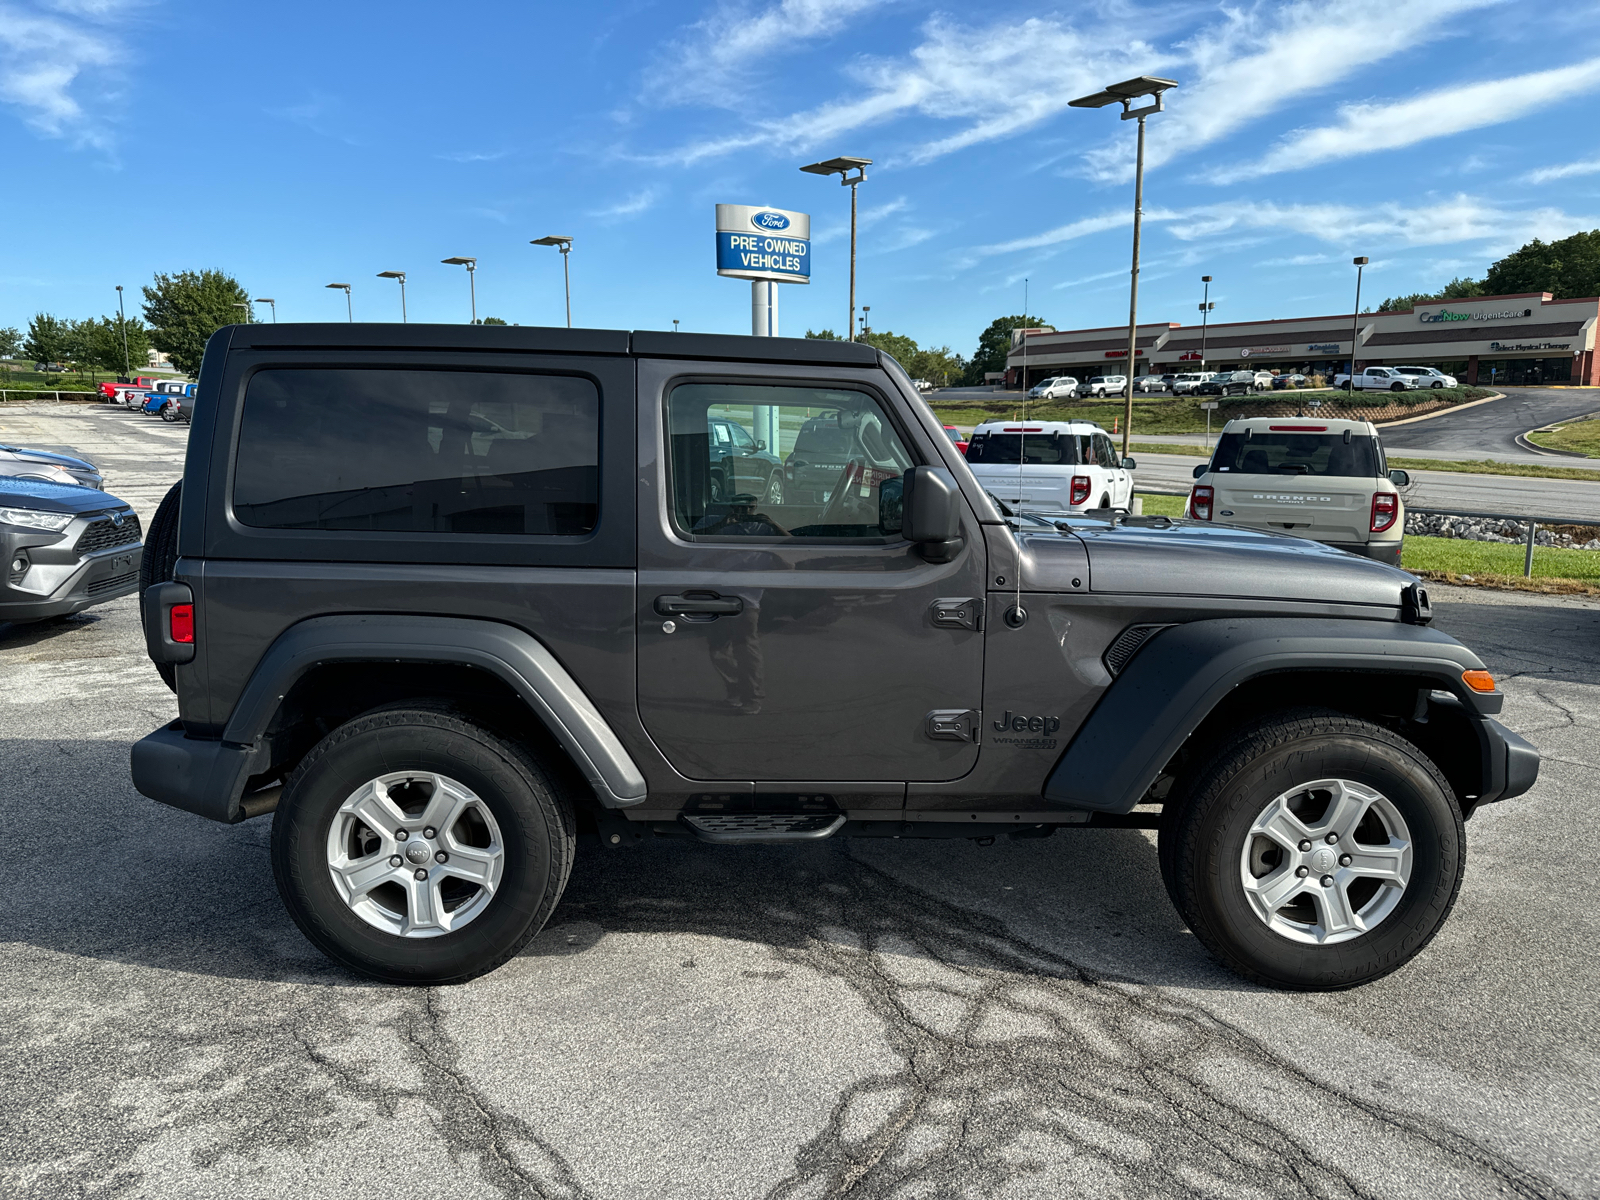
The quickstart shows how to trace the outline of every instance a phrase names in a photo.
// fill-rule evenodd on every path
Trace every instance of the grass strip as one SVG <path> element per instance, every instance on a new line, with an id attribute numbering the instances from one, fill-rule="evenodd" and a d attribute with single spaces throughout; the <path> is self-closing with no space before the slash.
<path id="1" fill-rule="evenodd" d="M 1542 430 L 1528 434 L 1528 440 L 1546 448 L 1583 454 L 1591 458 L 1600 458 L 1600 420 L 1593 417 L 1565 423 L 1548 430 Z"/>
<path id="2" fill-rule="evenodd" d="M 1503 463 L 1490 460 L 1443 460 L 1391 457 L 1387 459 L 1389 467 L 1415 471 L 1435 471 L 1503 476 L 1516 476 L 1586 481 L 1600 483 L 1600 472 L 1592 468 Z"/>

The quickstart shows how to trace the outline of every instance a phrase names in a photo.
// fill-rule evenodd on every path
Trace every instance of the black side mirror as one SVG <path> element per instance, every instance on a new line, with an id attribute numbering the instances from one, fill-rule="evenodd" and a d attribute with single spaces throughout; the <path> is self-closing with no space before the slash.
<path id="1" fill-rule="evenodd" d="M 1201 478 L 1210 471 L 1209 463 L 1204 463 L 1193 468 L 1192 473 L 1192 477 L 1196 479 Z"/>
<path id="2" fill-rule="evenodd" d="M 1137 469 L 1137 462 L 1131 457 L 1126 457 L 1121 460 L 1121 468 L 1128 470 L 1133 470 Z"/>
<path id="3" fill-rule="evenodd" d="M 902 532 L 906 539 L 918 544 L 919 551 L 928 562 L 949 562 L 962 547 L 960 516 L 961 499 L 959 489 L 951 473 L 944 467 L 920 466 L 909 469 L 902 477 L 903 505 Z"/>
<path id="4" fill-rule="evenodd" d="M 1388 476 L 1391 482 L 1398 487 L 1404 487 L 1409 485 L 1411 481 L 1408 471 L 1400 469 L 1389 470 Z"/>

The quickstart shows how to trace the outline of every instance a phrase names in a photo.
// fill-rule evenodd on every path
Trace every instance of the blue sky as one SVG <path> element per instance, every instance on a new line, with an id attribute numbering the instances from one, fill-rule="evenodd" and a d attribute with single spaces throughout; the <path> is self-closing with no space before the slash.
<path id="1" fill-rule="evenodd" d="M 218 266 L 277 303 L 280 320 L 343 320 L 344 297 L 323 284 L 352 282 L 356 319 L 398 319 L 397 288 L 375 272 L 405 269 L 412 320 L 465 320 L 468 281 L 441 257 L 476 255 L 479 313 L 530 325 L 563 321 L 559 255 L 528 239 L 569 233 L 577 325 L 748 332 L 749 285 L 714 276 L 713 204 L 763 203 L 813 214 L 814 283 L 781 291 L 782 332 L 845 325 L 848 191 L 796 168 L 835 154 L 875 159 L 863 186 L 859 301 L 873 307 L 873 324 L 969 354 L 990 318 L 1020 310 L 1026 277 L 1031 311 L 1064 328 L 1126 322 L 1133 123 L 1065 102 L 1133 74 L 1164 74 L 1182 84 L 1150 126 L 1141 316 L 1189 322 L 1209 273 L 1219 321 L 1349 311 L 1352 254 L 1368 254 L 1371 301 L 1473 273 L 1535 235 L 1549 239 L 1600 226 L 1600 3 L 1580 0 L 1547 8 L 1499 0 L 1320 0 L 1304 3 L 919 4 L 913 0 L 748 0 L 742 3 L 440 4 L 203 4 L 167 0 L 0 0 L 0 146 L 7 168 L 0 194 L 0 325 L 23 325 L 36 310 L 81 317 L 115 310 L 115 283 L 133 294 L 154 272 Z"/>

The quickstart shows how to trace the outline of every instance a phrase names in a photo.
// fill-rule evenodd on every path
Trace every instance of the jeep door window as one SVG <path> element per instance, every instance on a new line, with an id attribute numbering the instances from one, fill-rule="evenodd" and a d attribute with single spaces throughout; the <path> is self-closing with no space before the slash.
<path id="1" fill-rule="evenodd" d="M 277 529 L 576 536 L 591 533 L 598 523 L 599 393 L 591 381 L 579 377 L 441 370 L 273 368 L 252 375 L 245 394 L 234 481 L 233 512 L 243 525 Z"/>
<path id="2" fill-rule="evenodd" d="M 1251 433 L 1248 438 L 1242 433 L 1226 433 L 1219 439 L 1212 470 L 1249 474 L 1373 478 L 1380 474 L 1375 439 L 1369 436 L 1351 435 L 1347 441 L 1343 433 L 1285 432 Z"/>
<path id="3" fill-rule="evenodd" d="M 694 383 L 673 387 L 667 400 L 673 521 L 678 534 L 695 539 L 779 539 L 806 538 L 899 541 L 898 480 L 915 461 L 874 397 L 849 389 Z M 715 432 L 719 427 L 728 433 L 724 443 Z"/>

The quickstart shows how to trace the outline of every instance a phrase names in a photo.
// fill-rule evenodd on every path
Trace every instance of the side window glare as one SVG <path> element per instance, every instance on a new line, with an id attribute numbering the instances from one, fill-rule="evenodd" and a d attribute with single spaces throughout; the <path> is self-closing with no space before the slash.
<path id="1" fill-rule="evenodd" d="M 899 478 L 915 461 L 874 396 L 854 389 L 707 383 L 673 387 L 667 401 L 671 517 L 679 534 L 693 539 L 898 541 L 900 532 Z"/>

